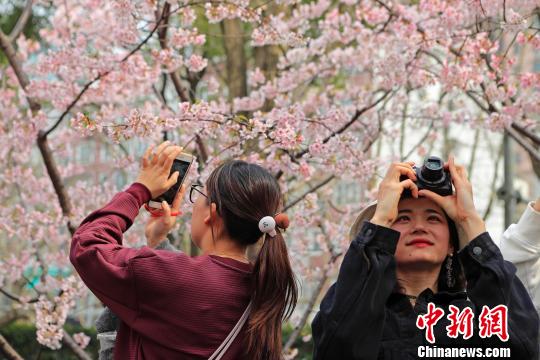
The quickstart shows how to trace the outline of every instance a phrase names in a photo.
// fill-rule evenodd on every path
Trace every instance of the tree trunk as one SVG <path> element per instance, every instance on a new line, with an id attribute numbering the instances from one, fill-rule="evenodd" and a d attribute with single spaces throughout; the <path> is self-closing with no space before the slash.
<path id="1" fill-rule="evenodd" d="M 265 45 L 267 46 L 255 47 L 253 49 L 254 53 L 255 67 L 258 67 L 263 73 L 267 81 L 272 80 L 277 76 L 277 66 L 280 54 L 280 48 L 275 45 Z M 275 15 L 279 13 L 285 13 L 291 11 L 288 7 L 276 4 L 275 2 L 267 3 L 267 10 L 265 11 L 265 15 Z M 266 112 L 271 110 L 273 107 L 273 101 L 269 100 L 266 100 L 262 110 Z M 257 4 L 262 6 L 262 1 L 261 4 Z"/>
<path id="2" fill-rule="evenodd" d="M 264 74 L 267 80 L 271 80 L 275 78 L 277 74 L 277 65 L 280 53 L 280 51 L 278 47 L 274 45 L 267 45 L 260 47 L 255 47 L 254 50 L 255 66 L 259 68 Z"/>
<path id="3" fill-rule="evenodd" d="M 255 66 L 259 68 L 263 73 L 267 81 L 271 81 L 276 77 L 277 73 L 277 65 L 279 57 L 279 48 L 274 45 L 266 45 L 268 46 L 256 47 L 254 48 Z M 272 100 L 266 99 L 265 103 L 261 111 L 267 112 L 271 110 L 274 105 Z"/>
<path id="4" fill-rule="evenodd" d="M 221 23 L 221 27 L 224 38 L 223 43 L 226 55 L 227 77 L 229 92 L 229 101 L 234 98 L 247 96 L 247 69 L 243 35 L 242 22 L 238 19 L 232 20 L 225 20 Z"/>

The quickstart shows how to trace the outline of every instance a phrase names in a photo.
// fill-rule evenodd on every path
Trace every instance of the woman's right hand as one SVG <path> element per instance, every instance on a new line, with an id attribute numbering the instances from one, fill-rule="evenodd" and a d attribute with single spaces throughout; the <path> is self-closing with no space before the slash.
<path id="1" fill-rule="evenodd" d="M 377 204 L 375 213 L 370 222 L 374 224 L 389 227 L 391 226 L 397 217 L 398 211 L 398 205 L 401 195 L 405 189 L 410 189 L 413 197 L 418 199 L 418 188 L 415 182 L 417 180 L 415 172 L 413 168 L 414 162 L 403 162 L 405 163 L 394 162 L 389 168 L 384 178 L 379 186 L 377 197 Z M 402 175 L 408 176 L 408 179 L 400 181 Z"/>
<path id="2" fill-rule="evenodd" d="M 170 175 L 171 168 L 174 160 L 182 151 L 181 147 L 172 145 L 169 141 L 165 141 L 158 146 L 155 152 L 153 152 L 153 145 L 147 149 L 141 160 L 141 168 L 138 176 L 136 182 L 140 183 L 146 186 L 151 193 L 152 199 L 164 193 L 177 182 L 179 175 L 178 171 Z"/>

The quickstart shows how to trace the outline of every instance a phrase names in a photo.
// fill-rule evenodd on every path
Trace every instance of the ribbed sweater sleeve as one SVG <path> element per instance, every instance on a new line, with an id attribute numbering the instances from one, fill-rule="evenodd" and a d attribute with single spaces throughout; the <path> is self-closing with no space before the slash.
<path id="1" fill-rule="evenodd" d="M 102 208 L 93 212 L 85 218 L 73 235 L 70 252 L 70 260 L 82 279 L 91 291 L 109 308 L 128 323 L 136 319 L 138 308 L 133 271 L 130 266 L 131 259 L 138 257 L 152 256 L 152 252 L 139 249 L 126 248 L 122 246 L 123 233 L 129 229 L 138 213 L 141 206 L 150 199 L 151 195 L 148 189 L 140 183 L 134 183 L 125 191 L 116 194 L 109 203 Z"/>

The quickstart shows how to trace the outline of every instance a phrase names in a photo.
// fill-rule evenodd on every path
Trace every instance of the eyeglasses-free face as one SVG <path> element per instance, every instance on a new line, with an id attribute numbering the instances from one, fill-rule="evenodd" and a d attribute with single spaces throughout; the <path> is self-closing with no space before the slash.
<path id="1" fill-rule="evenodd" d="M 207 195 L 203 193 L 202 188 L 203 190 L 203 185 L 199 184 L 194 184 L 192 185 L 191 185 L 189 197 L 190 202 L 194 204 L 199 196 L 201 195 L 207 198 L 209 197 Z"/>
<path id="2" fill-rule="evenodd" d="M 394 255 L 396 263 L 398 267 L 415 266 L 419 264 L 430 264 L 434 266 L 441 266 L 447 256 L 453 253 L 452 243 L 451 245 L 449 226 L 443 210 L 431 200 L 424 197 L 416 198 L 406 198 L 399 201 L 397 218 L 391 226 L 392 229 L 399 231 L 400 236 Z"/>

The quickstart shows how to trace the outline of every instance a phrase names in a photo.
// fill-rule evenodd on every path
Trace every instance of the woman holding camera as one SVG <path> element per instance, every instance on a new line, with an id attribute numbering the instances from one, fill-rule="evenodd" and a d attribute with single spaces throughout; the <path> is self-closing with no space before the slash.
<path id="1" fill-rule="evenodd" d="M 484 223 L 475 209 L 471 186 L 464 167 L 454 164 L 454 160 L 451 156 L 445 167 L 451 176 L 456 194 L 444 196 L 428 190 L 418 190 L 417 175 L 411 163 L 393 163 L 380 185 L 376 204 L 364 210 L 357 219 L 351 231 L 352 243 L 343 260 L 336 283 L 328 291 L 312 324 L 315 347 L 315 359 L 416 359 L 433 353 L 433 347 L 471 347 L 476 355 L 488 355 L 489 348 L 509 348 L 513 359 L 538 359 L 538 317 L 528 294 L 515 274 L 514 266 L 503 260 L 500 252 L 486 231 Z M 500 318 L 506 308 L 507 319 Z M 411 193 L 410 197 L 402 196 L 405 191 Z"/>
<path id="2" fill-rule="evenodd" d="M 202 250 L 202 255 L 192 258 L 181 252 L 161 251 L 146 246 L 139 249 L 122 247 L 122 237 L 134 221 L 142 205 L 165 192 L 177 181 L 177 174 L 169 176 L 172 163 L 182 149 L 165 142 L 152 153 L 152 147 L 145 152 L 137 181 L 126 190 L 116 194 L 106 206 L 90 214 L 75 232 L 71 245 L 70 260 L 85 283 L 95 295 L 122 320 L 114 349 L 114 359 L 265 359 L 278 360 L 281 356 L 281 326 L 283 318 L 290 314 L 296 303 L 297 291 L 284 240 L 276 224 L 283 229 L 289 224 L 285 217 L 274 218 L 281 205 L 280 187 L 272 175 L 259 166 L 240 161 L 227 162 L 214 170 L 204 186 L 191 186 L 190 199 L 194 204 L 191 225 L 191 239 Z M 164 202 L 162 217 L 159 221 L 151 221 L 146 228 L 147 241 L 154 246 L 165 240 L 179 210 L 183 192 L 179 192 L 171 208 Z M 251 265 L 246 256 L 246 246 L 255 244 L 262 237 L 263 242 L 255 263 Z M 275 219 L 266 222 L 269 226 L 260 226 L 261 219 Z"/>

